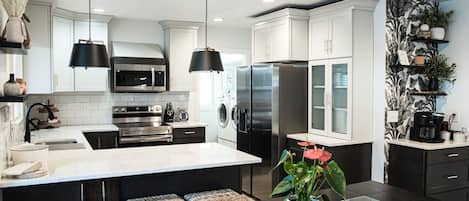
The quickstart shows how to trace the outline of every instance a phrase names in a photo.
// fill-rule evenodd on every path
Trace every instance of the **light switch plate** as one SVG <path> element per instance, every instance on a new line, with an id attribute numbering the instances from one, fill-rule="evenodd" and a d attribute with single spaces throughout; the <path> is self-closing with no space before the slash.
<path id="1" fill-rule="evenodd" d="M 387 111 L 387 122 L 390 123 L 397 123 L 399 120 L 399 111 Z"/>

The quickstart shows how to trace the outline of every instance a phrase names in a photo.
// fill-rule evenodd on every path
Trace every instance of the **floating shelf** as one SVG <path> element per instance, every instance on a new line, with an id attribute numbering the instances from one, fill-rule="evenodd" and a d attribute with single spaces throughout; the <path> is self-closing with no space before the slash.
<path id="1" fill-rule="evenodd" d="M 26 101 L 27 97 L 28 96 L 25 95 L 21 96 L 0 96 L 0 102 L 7 103 L 21 103 Z"/>
<path id="2" fill-rule="evenodd" d="M 445 92 L 439 91 L 413 91 L 415 92 L 410 92 L 410 95 L 417 96 L 445 96 L 449 95 Z"/>
<path id="3" fill-rule="evenodd" d="M 435 39 L 419 38 L 414 38 L 412 39 L 411 40 L 411 41 L 416 42 L 426 43 L 433 44 L 445 44 L 450 42 L 447 40 L 439 40 Z"/>
<path id="4" fill-rule="evenodd" d="M 27 52 L 22 43 L 13 43 L 4 41 L 0 41 L 0 51 L 9 54 L 26 55 L 27 53 Z"/>
<path id="5" fill-rule="evenodd" d="M 423 72 L 425 67 L 427 66 L 423 65 L 402 65 L 398 64 L 396 65 L 392 65 L 391 68 L 395 70 L 396 69 L 402 69 L 406 68 L 418 73 L 422 73 Z"/>

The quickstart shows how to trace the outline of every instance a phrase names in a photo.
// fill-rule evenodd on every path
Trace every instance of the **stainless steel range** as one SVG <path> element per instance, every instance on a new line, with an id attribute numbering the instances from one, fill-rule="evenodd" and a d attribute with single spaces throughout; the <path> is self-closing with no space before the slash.
<path id="1" fill-rule="evenodd" d="M 170 144 L 173 142 L 172 127 L 162 124 L 162 107 L 159 105 L 154 105 L 152 106 L 117 106 L 113 107 L 113 123 L 120 129 L 120 136 L 119 143 L 121 147 L 144 146 Z"/>

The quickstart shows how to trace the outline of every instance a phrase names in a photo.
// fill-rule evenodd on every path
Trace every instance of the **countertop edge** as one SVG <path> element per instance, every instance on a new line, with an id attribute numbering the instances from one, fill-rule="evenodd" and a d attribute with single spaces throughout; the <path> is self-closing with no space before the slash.
<path id="1" fill-rule="evenodd" d="M 348 146 L 353 145 L 368 144 L 372 144 L 373 142 L 373 140 L 343 140 L 334 138 L 330 138 L 330 139 L 335 140 L 340 140 L 344 142 L 327 143 L 329 142 L 315 141 L 313 138 L 315 137 L 312 138 L 308 138 L 309 140 L 307 141 L 318 143 L 316 144 L 329 147 L 333 147 Z M 301 141 L 305 141 L 304 134 L 290 134 L 286 136 L 289 139 Z M 321 138 L 327 138 L 329 137 L 322 136 L 318 136 Z M 304 136 L 299 136 L 302 135 Z"/>
<path id="2" fill-rule="evenodd" d="M 386 140 L 387 143 L 390 144 L 408 147 L 418 149 L 430 151 L 435 150 L 441 150 L 454 148 L 469 147 L 469 142 L 463 143 L 427 143 L 414 141 L 403 139 L 399 140 Z"/>

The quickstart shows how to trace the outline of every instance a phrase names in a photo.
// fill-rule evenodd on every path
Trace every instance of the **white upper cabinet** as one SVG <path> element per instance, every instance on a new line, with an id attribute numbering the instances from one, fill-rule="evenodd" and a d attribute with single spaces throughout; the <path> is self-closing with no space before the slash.
<path id="1" fill-rule="evenodd" d="M 73 68 L 69 68 L 69 64 L 72 50 L 73 46 L 74 26 L 74 21 L 69 19 L 54 16 L 53 19 L 53 80 L 54 92 L 73 92 L 75 88 L 74 87 L 75 77 Z"/>
<path id="2" fill-rule="evenodd" d="M 315 134 L 350 140 L 372 140 L 373 129 L 371 124 L 373 115 L 373 15 L 377 0 L 345 0 L 340 2 L 321 7 L 310 11 L 309 32 L 309 61 L 309 132 Z"/>
<path id="3" fill-rule="evenodd" d="M 53 69 L 54 75 L 53 80 L 54 92 L 103 92 L 109 89 L 109 68 L 89 68 L 87 69 L 80 67 L 73 69 L 69 65 L 73 44 L 78 42 L 80 39 L 87 40 L 89 39 L 89 24 L 86 18 L 80 14 L 76 14 L 57 9 L 54 14 L 53 19 Z M 107 16 L 93 16 L 93 18 L 98 18 L 98 20 L 94 19 L 91 25 L 91 37 L 93 41 L 98 41 L 108 46 L 108 21 L 111 19 Z"/>
<path id="4" fill-rule="evenodd" d="M 275 62 L 286 61 L 307 61 L 308 53 L 308 18 L 307 11 L 295 9 L 285 9 L 263 16 L 256 18 L 257 23 L 252 27 L 252 42 L 253 62 L 256 63 Z"/>
<path id="5" fill-rule="evenodd" d="M 318 17 L 311 17 L 309 26 L 310 28 L 310 56 L 309 60 L 317 60 L 324 59 L 337 58 L 352 57 L 352 14 L 351 10 L 347 10 L 349 11 L 343 12 L 333 13 L 328 16 L 324 16 L 318 15 Z"/>
<path id="6" fill-rule="evenodd" d="M 49 94 L 52 92 L 51 63 L 52 65 L 51 58 L 52 45 L 51 36 L 51 4 L 32 2 L 27 5 L 25 14 L 33 21 L 28 26 L 28 27 L 32 41 L 31 44 L 31 49 L 28 50 L 28 55 L 23 57 L 24 65 L 24 78 L 28 84 L 28 94 Z"/>
<path id="7" fill-rule="evenodd" d="M 81 68 L 75 68 L 75 91 L 88 92 L 96 92 L 105 91 L 108 89 L 109 77 L 109 68 L 87 68 L 89 69 Z M 108 24 L 101 22 L 93 22 L 91 25 L 92 32 L 91 37 L 93 41 L 101 42 L 107 45 L 108 43 Z M 83 39 L 87 40 L 89 37 L 89 23 L 85 21 L 75 21 L 75 28 L 74 41 L 78 43 L 78 40 Z"/>

